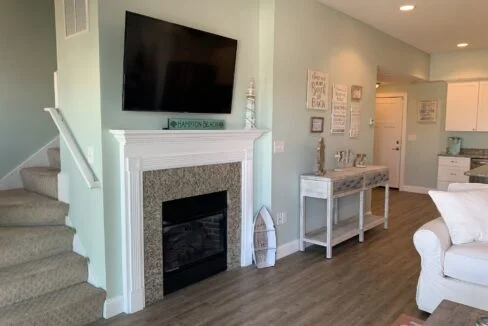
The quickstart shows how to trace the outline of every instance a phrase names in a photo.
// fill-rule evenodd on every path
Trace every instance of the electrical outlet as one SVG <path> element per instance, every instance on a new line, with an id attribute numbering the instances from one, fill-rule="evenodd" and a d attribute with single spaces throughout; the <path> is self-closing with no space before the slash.
<path id="1" fill-rule="evenodd" d="M 280 141 L 276 140 L 273 144 L 273 153 L 283 153 L 285 150 L 285 145 L 284 141 Z"/>
<path id="2" fill-rule="evenodd" d="M 286 223 L 287 221 L 287 216 L 285 212 L 281 212 L 276 214 L 276 225 L 281 225 Z"/>

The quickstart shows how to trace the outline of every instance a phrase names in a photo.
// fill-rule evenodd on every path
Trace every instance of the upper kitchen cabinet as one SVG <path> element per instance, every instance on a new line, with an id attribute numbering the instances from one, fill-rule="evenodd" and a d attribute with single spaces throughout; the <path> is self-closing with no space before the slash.
<path id="1" fill-rule="evenodd" d="M 488 81 L 482 81 L 481 83 L 480 81 L 479 98 L 478 108 L 477 125 L 477 131 L 479 131 L 488 132 Z"/>
<path id="2" fill-rule="evenodd" d="M 480 82 L 467 82 L 449 83 L 448 86 L 446 116 L 446 131 L 488 131 L 488 81 Z"/>

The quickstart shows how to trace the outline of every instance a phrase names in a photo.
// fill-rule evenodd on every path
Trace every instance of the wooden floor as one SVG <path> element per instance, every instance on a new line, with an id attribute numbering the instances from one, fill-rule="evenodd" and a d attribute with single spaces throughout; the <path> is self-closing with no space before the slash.
<path id="1" fill-rule="evenodd" d="M 402 313 L 426 320 L 427 315 L 416 308 L 415 296 L 420 260 L 412 244 L 413 233 L 424 223 L 439 216 L 428 195 L 423 195 L 391 191 L 390 229 L 386 231 L 379 227 L 365 233 L 365 243 L 359 244 L 356 238 L 335 247 L 333 260 L 325 259 L 325 249 L 314 246 L 284 258 L 278 261 L 276 267 L 260 270 L 250 267 L 223 273 L 167 296 L 160 302 L 148 307 L 144 311 L 128 316 L 119 316 L 112 319 L 98 322 L 94 325 L 278 325 L 282 326 L 293 325 L 376 325 L 380 326 L 389 325 Z M 383 189 L 373 193 L 373 213 L 383 213 Z"/>

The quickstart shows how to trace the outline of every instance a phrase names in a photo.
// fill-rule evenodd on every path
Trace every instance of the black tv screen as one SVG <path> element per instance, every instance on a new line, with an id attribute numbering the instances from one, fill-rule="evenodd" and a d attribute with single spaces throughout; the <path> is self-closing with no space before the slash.
<path id="1" fill-rule="evenodd" d="M 130 12 L 126 12 L 124 59 L 123 110 L 138 111 L 157 111 L 180 112 L 209 113 L 231 113 L 237 46 L 237 40 L 232 39 L 191 28 L 137 14 Z"/>

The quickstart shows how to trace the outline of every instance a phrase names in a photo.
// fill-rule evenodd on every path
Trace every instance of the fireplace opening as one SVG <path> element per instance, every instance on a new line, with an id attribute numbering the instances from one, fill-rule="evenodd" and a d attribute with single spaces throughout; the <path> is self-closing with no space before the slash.
<path id="1" fill-rule="evenodd" d="M 163 226 L 163 280 L 164 294 L 168 294 L 218 273 L 227 270 L 227 191 L 213 193 L 168 201 L 163 202 L 162 206 Z"/>

